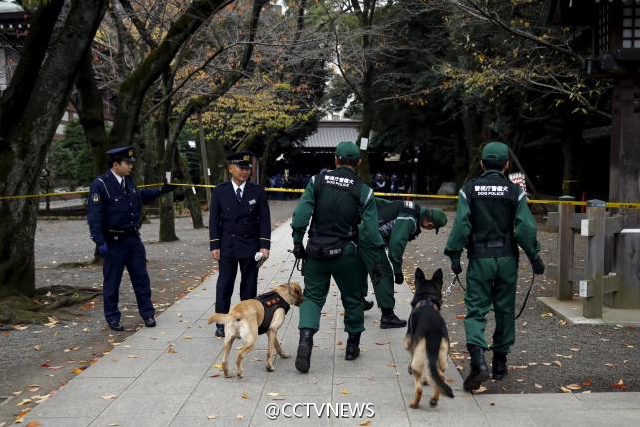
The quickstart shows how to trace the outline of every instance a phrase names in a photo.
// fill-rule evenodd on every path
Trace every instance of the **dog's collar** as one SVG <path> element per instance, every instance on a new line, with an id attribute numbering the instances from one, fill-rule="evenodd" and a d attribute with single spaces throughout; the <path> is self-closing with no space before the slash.
<path id="1" fill-rule="evenodd" d="M 424 307 L 425 306 L 429 303 L 431 303 L 436 310 L 440 311 L 441 305 L 441 300 L 437 299 L 433 297 L 426 297 L 426 298 L 419 301 L 415 306 L 416 309 L 420 307 Z"/>

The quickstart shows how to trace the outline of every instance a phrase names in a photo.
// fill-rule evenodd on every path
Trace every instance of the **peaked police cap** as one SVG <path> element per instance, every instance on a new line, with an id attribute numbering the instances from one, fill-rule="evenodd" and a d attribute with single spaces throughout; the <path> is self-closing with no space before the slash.
<path id="1" fill-rule="evenodd" d="M 241 167 L 252 167 L 252 162 L 254 155 L 251 151 L 241 151 L 240 152 L 234 153 L 226 157 L 229 164 L 234 164 Z"/>
<path id="2" fill-rule="evenodd" d="M 120 147 L 116 147 L 107 151 L 106 152 L 112 162 L 115 161 L 127 160 L 131 162 L 135 162 L 134 153 L 134 146 L 122 146 Z"/>

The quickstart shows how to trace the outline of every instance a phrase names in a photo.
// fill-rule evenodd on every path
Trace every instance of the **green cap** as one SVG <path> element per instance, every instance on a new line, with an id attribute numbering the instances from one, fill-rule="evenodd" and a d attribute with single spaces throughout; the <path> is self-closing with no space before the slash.
<path id="1" fill-rule="evenodd" d="M 509 156 L 509 150 L 507 145 L 503 143 L 499 142 L 490 142 L 485 145 L 482 151 L 482 159 L 485 160 L 504 161 L 508 160 Z"/>
<path id="2" fill-rule="evenodd" d="M 434 208 L 429 208 L 431 209 L 420 207 L 420 220 L 426 217 L 434 224 L 436 235 L 439 229 L 447 224 L 447 219 L 446 215 L 442 209 Z"/>
<path id="3" fill-rule="evenodd" d="M 355 160 L 360 159 L 360 150 L 358 146 L 352 142 L 344 141 L 346 142 L 340 142 L 337 147 L 335 153 L 336 157 L 340 159 L 346 159 Z"/>

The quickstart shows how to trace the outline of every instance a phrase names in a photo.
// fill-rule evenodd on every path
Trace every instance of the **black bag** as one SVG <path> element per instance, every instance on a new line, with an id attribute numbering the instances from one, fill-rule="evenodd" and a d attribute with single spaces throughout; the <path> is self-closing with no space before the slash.
<path id="1" fill-rule="evenodd" d="M 338 241 L 334 243 L 317 242 L 321 239 L 310 239 L 307 245 L 306 250 L 308 256 L 314 259 L 321 260 L 330 260 L 339 258 L 343 253 L 344 247 L 347 242 L 342 241 Z"/>

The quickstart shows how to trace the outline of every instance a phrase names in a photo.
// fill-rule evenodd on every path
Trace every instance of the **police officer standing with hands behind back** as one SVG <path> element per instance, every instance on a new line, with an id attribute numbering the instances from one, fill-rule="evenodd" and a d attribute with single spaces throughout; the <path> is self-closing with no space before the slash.
<path id="1" fill-rule="evenodd" d="M 351 142 L 340 142 L 335 153 L 335 170 L 321 173 L 313 177 L 307 186 L 294 211 L 292 222 L 294 248 L 293 253 L 296 259 L 306 259 L 303 271 L 305 287 L 300 312 L 299 328 L 300 336 L 295 365 L 299 373 L 309 372 L 314 333 L 319 329 L 321 312 L 329 290 L 332 275 L 340 291 L 345 312 L 344 323 L 348 337 L 345 360 L 354 360 L 358 357 L 361 332 L 364 331 L 364 304 L 362 296 L 366 286 L 366 270 L 358 251 L 358 241 L 383 251 L 384 243 L 377 227 L 377 213 L 372 190 L 359 179 L 355 170 L 361 164 L 359 147 Z M 309 238 L 306 250 L 303 245 L 303 238 L 310 220 Z M 362 221 L 362 227 L 357 227 Z"/>
<path id="2" fill-rule="evenodd" d="M 90 188 L 88 203 L 88 221 L 91 239 L 98 245 L 98 252 L 103 258 L 103 284 L 104 314 L 109 328 L 115 331 L 124 330 L 118 305 L 120 284 L 125 266 L 129 273 L 136 298 L 139 313 L 147 327 L 156 327 L 155 312 L 151 299 L 150 281 L 146 265 L 146 251 L 139 234 L 142 203 L 150 203 L 161 195 L 176 189 L 165 182 L 161 189 L 152 189 L 138 190 L 131 176 L 134 160 L 134 148 L 130 146 L 113 148 L 107 152 L 112 168 L 94 181 Z"/>
<path id="3" fill-rule="evenodd" d="M 219 272 L 217 284 L 215 309 L 217 313 L 229 313 L 238 264 L 241 272 L 240 299 L 243 300 L 255 298 L 257 293 L 257 280 L 259 267 L 269 256 L 271 231 L 270 212 L 264 187 L 248 182 L 252 166 L 253 153 L 245 151 L 227 155 L 228 168 L 232 180 L 219 184 L 212 192 L 209 224 L 210 248 L 213 259 L 219 262 Z M 215 335 L 224 338 L 224 324 L 217 324 Z M 261 259 L 256 259 L 257 253 L 261 254 Z"/>
<path id="4" fill-rule="evenodd" d="M 537 240 L 536 224 L 527 204 L 526 192 L 503 175 L 509 168 L 508 146 L 499 142 L 490 142 L 483 148 L 481 164 L 484 171 L 481 176 L 467 183 L 460 190 L 455 219 L 445 250 L 445 255 L 450 257 L 452 270 L 457 276 L 462 270 L 460 259 L 462 251 L 466 247 L 469 260 L 466 278 L 467 287 L 464 299 L 467 310 L 465 321 L 466 344 L 471 357 L 471 372 L 464 382 L 464 389 L 469 392 L 478 389 L 483 382 L 490 378 L 484 355 L 487 345 L 484 333 L 486 324 L 485 317 L 493 304 L 496 324 L 491 348 L 493 352 L 492 374 L 494 380 L 502 380 L 507 374 L 507 362 L 506 357 L 515 341 L 515 298 L 518 264 L 518 245 L 522 248 L 532 264 L 534 274 L 543 274 L 545 268 L 539 254 L 540 246 Z"/>

